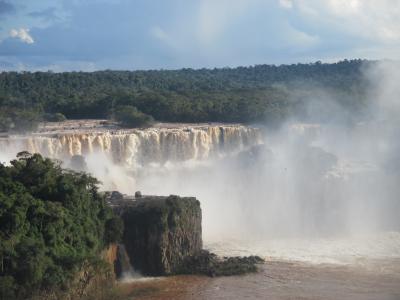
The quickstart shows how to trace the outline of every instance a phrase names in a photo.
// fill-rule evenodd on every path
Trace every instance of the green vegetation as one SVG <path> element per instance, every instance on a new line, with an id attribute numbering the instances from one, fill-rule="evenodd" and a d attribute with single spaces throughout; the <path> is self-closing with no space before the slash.
<path id="1" fill-rule="evenodd" d="M 40 291 L 46 291 L 68 289 L 69 284 L 85 265 L 95 265 L 99 263 L 99 255 L 101 251 L 108 243 L 112 243 L 122 235 L 122 223 L 107 206 L 104 197 L 98 193 L 97 185 L 98 181 L 94 178 L 84 173 L 78 173 L 62 169 L 58 163 L 37 154 L 32 155 L 26 152 L 18 153 L 17 159 L 12 161 L 10 166 L 0 165 L 0 299 L 26 299 Z"/>
<path id="2" fill-rule="evenodd" d="M 41 119 L 41 114 L 36 110 L 21 109 L 15 108 L 6 107 L 0 109 L 0 132 L 12 131 L 19 132 L 26 132 L 36 130 L 38 126 Z"/>
<path id="3" fill-rule="evenodd" d="M 50 122 L 61 122 L 66 120 L 66 117 L 61 113 L 45 113 L 43 117 L 45 121 Z"/>
<path id="4" fill-rule="evenodd" d="M 118 122 L 124 127 L 132 128 L 135 127 L 148 127 L 152 125 L 154 121 L 153 117 L 152 117 L 137 110 L 137 108 L 132 106 L 126 105 L 122 105 L 124 106 L 118 106 L 114 111 L 113 118 Z"/>
<path id="5" fill-rule="evenodd" d="M 329 109 L 324 110 L 333 101 L 350 112 L 361 111 L 364 105 L 365 94 L 368 84 L 363 75 L 363 70 L 376 62 L 360 60 L 345 61 L 329 64 L 322 63 L 283 65 L 259 65 L 247 67 L 195 70 L 191 69 L 148 71 L 119 71 L 77 72 L 54 73 L 50 72 L 0 72 L 0 109 L 33 109 L 42 113 L 61 113 L 70 119 L 79 118 L 110 118 L 117 107 L 129 105 L 159 121 L 176 122 L 203 122 L 208 121 L 231 122 L 265 122 L 274 123 L 284 120 L 287 116 L 302 118 L 309 114 L 308 103 L 317 101 L 322 111 L 320 117 L 325 119 L 330 117 Z M 6 117 L 0 115 L 0 124 L 9 122 Z"/>

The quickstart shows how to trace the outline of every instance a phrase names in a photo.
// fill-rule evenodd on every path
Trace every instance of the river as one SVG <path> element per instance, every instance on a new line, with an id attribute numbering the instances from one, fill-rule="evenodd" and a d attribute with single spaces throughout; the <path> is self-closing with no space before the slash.
<path id="1" fill-rule="evenodd" d="M 160 279 L 155 279 L 148 281 L 139 281 L 121 284 L 126 299 L 191 299 L 195 300 L 220 299 L 318 299 L 335 300 L 339 299 L 366 300 L 395 300 L 400 299 L 400 259 L 390 259 L 380 260 L 367 260 L 355 265 L 318 264 L 290 261 L 269 261 L 262 265 L 258 273 L 240 276 L 212 278 L 197 276 L 176 276 Z"/>

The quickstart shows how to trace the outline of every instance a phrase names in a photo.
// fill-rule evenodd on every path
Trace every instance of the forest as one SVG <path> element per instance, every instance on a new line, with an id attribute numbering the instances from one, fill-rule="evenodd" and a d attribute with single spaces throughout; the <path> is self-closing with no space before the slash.
<path id="1" fill-rule="evenodd" d="M 101 269 L 105 263 L 100 259 L 100 253 L 107 245 L 116 241 L 122 236 L 123 227 L 122 220 L 114 214 L 106 203 L 104 196 L 97 191 L 98 180 L 85 173 L 78 173 L 60 168 L 60 163 L 43 157 L 39 154 L 30 154 L 22 151 L 8 167 L 0 163 L 0 299 L 25 299 L 33 297 L 40 292 L 44 292 L 68 290 L 71 283 L 85 265 L 96 266 L 97 270 Z"/>
<path id="2" fill-rule="evenodd" d="M 93 118 L 112 118 L 121 106 L 131 106 L 131 111 L 136 115 L 141 114 L 140 119 L 168 122 L 232 122 L 276 124 L 289 117 L 305 118 L 310 116 L 308 104 L 312 101 L 323 108 L 329 101 L 333 101 L 350 112 L 361 112 L 365 104 L 368 81 L 364 76 L 364 70 L 377 62 L 364 60 L 346 60 L 335 63 L 320 63 L 281 65 L 257 65 L 248 67 L 203 69 L 128 71 L 64 72 L 60 73 L 46 72 L 0 72 L 0 131 L 6 131 L 11 128 L 24 130 L 41 120 L 51 121 L 66 118 L 70 119 Z M 329 118 L 329 113 L 321 111 L 318 118 L 325 119 Z M 24 125 L 17 122 L 21 119 L 25 120 Z M 135 124 L 138 122 L 121 122 Z"/>

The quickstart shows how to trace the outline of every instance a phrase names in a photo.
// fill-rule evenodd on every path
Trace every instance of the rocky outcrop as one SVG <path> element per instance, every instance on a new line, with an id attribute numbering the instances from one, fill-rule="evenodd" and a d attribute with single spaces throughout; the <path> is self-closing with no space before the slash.
<path id="1" fill-rule="evenodd" d="M 124 231 L 123 242 L 132 265 L 135 270 L 140 272 L 145 275 L 166 275 L 178 273 L 183 263 L 184 259 L 200 251 L 202 247 L 201 212 L 199 201 L 192 197 L 184 198 L 176 196 L 163 197 L 149 196 L 142 196 L 134 199 L 130 198 L 112 202 L 113 209 L 123 218 L 125 230 Z"/>
<path id="2" fill-rule="evenodd" d="M 257 264 L 261 264 L 265 261 L 258 256 L 238 257 L 220 257 L 206 250 L 201 250 L 195 254 L 187 257 L 181 266 L 179 273 L 184 274 L 200 274 L 213 277 L 216 276 L 226 276 L 239 275 L 247 273 L 256 272 L 257 270 Z"/>
<path id="3" fill-rule="evenodd" d="M 262 259 L 256 256 L 242 257 L 220 257 L 202 248 L 201 210 L 199 201 L 191 197 L 180 197 L 172 195 L 168 197 L 152 196 L 146 196 L 137 191 L 134 196 L 127 196 L 117 192 L 106 193 L 109 204 L 117 214 L 121 216 L 124 222 L 123 245 L 117 245 L 114 264 L 117 278 L 122 278 L 130 269 L 129 261 L 132 265 L 133 270 L 142 274 L 156 276 L 178 274 L 198 274 L 212 276 L 222 276 L 237 275 L 257 271 L 257 264 L 262 263 Z"/>

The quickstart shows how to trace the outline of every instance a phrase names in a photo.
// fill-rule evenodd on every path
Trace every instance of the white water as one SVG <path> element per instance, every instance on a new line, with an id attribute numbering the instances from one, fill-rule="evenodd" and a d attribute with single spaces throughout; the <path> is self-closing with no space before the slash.
<path id="1" fill-rule="evenodd" d="M 362 264 L 368 261 L 375 260 L 387 260 L 400 258 L 400 232 L 379 232 L 379 233 L 340 237 L 314 238 L 300 238 L 243 240 L 238 240 L 230 239 L 222 241 L 214 241 L 210 240 L 206 241 L 205 247 L 211 251 L 223 256 L 238 256 L 257 255 L 267 260 L 299 261 L 316 264 Z"/>
<path id="2" fill-rule="evenodd" d="M 190 160 L 201 160 L 227 153 L 237 152 L 247 147 L 260 143 L 260 134 L 257 129 L 238 125 L 212 126 L 202 125 L 195 125 L 191 126 L 182 126 L 174 128 L 152 128 L 141 130 L 117 130 L 85 132 L 78 129 L 73 131 L 60 130 L 56 133 L 43 133 L 25 136 L 14 135 L 0 139 L 0 159 L 13 159 L 18 151 L 27 151 L 33 153 L 40 153 L 45 156 L 58 159 L 67 160 L 74 155 L 89 156 L 93 154 L 104 155 L 114 163 L 123 166 L 133 168 L 153 163 L 162 164 L 169 162 L 180 162 Z"/>
<path id="3" fill-rule="evenodd" d="M 72 156 L 81 155 L 85 157 L 88 169 L 93 175 L 102 181 L 102 190 L 118 190 L 125 193 L 133 193 L 142 187 L 135 184 L 138 171 L 143 175 L 149 170 L 160 170 L 184 166 L 201 164 L 209 159 L 214 159 L 239 152 L 262 142 L 260 129 L 234 124 L 230 125 L 198 124 L 187 125 L 183 124 L 165 124 L 166 128 L 160 127 L 138 130 L 129 130 L 107 129 L 97 126 L 99 122 L 85 120 L 83 123 L 70 121 L 44 127 L 51 130 L 31 135 L 13 135 L 0 138 L 0 162 L 6 163 L 14 158 L 19 151 L 27 151 L 31 153 L 39 153 L 45 156 L 62 160 L 64 167 L 70 167 L 69 163 Z M 158 193 L 156 189 L 148 193 Z"/>

